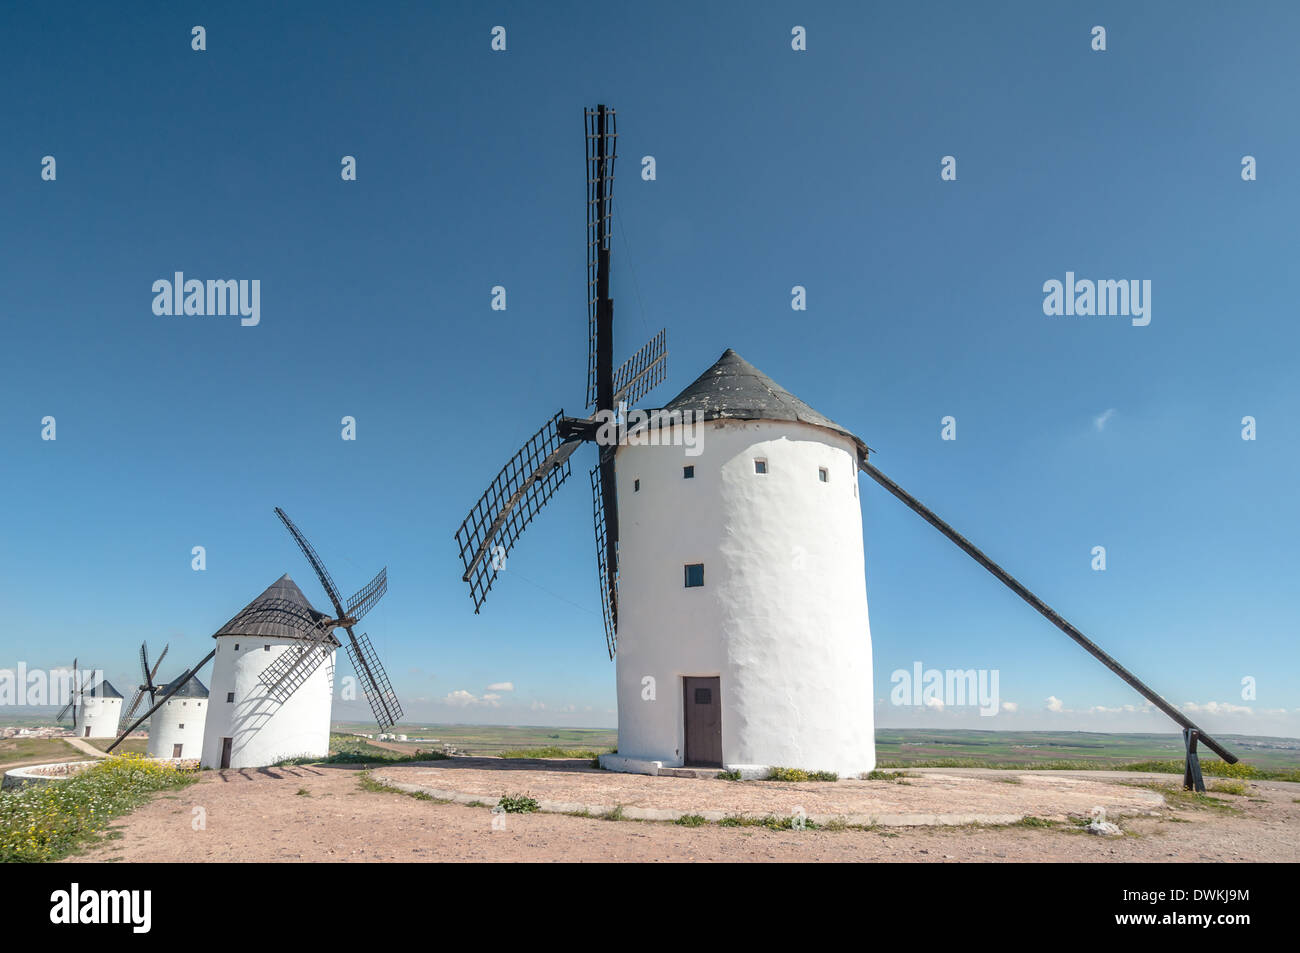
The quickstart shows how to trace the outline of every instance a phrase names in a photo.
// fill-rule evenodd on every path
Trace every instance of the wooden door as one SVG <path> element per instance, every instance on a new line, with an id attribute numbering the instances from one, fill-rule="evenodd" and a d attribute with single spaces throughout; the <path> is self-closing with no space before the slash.
<path id="1" fill-rule="evenodd" d="M 182 758 L 182 744 L 174 744 L 172 758 L 177 759 Z"/>
<path id="2" fill-rule="evenodd" d="M 683 680 L 684 692 L 684 764 L 688 766 L 711 767 L 722 767 L 720 676 L 704 677 L 685 676 Z"/>
<path id="3" fill-rule="evenodd" d="M 233 739 L 229 737 L 222 738 L 222 747 L 220 765 L 222 769 L 230 768 L 232 743 Z"/>
<path id="4" fill-rule="evenodd" d="M 86 726 L 84 730 L 84 735 L 82 736 L 87 738 L 91 736 L 91 730 L 90 726 Z"/>

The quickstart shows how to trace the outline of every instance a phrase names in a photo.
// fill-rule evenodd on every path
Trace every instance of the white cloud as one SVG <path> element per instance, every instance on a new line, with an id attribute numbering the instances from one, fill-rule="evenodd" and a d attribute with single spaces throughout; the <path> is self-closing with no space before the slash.
<path id="1" fill-rule="evenodd" d="M 455 707 L 471 707 L 476 706 L 499 707 L 499 696 L 488 694 L 480 698 L 465 690 L 454 690 L 443 699 L 443 703 Z"/>
<path id="2" fill-rule="evenodd" d="M 1061 712 L 1064 710 L 1062 701 L 1058 698 L 1054 696 L 1049 696 L 1046 700 L 1046 707 L 1048 711 L 1057 712 Z"/>
<path id="3" fill-rule="evenodd" d="M 1185 703 L 1183 707 L 1186 712 L 1202 712 L 1213 715 L 1224 714 L 1243 714 L 1250 715 L 1254 713 L 1251 707 L 1238 705 L 1231 703 L 1224 703 L 1211 701 L 1203 705 L 1191 702 Z"/>
<path id="4" fill-rule="evenodd" d="M 514 692 L 514 686 L 512 682 L 506 681 L 504 682 L 499 682 L 488 685 L 485 691 L 492 692 Z"/>
<path id="5" fill-rule="evenodd" d="M 925 699 L 924 703 L 926 707 L 940 711 L 944 711 L 944 704 L 942 700 L 932 696 Z"/>
<path id="6" fill-rule="evenodd" d="M 1094 426 L 1097 431 L 1103 431 L 1110 420 L 1117 412 L 1115 408 L 1110 408 L 1094 418 L 1093 421 Z"/>
<path id="7" fill-rule="evenodd" d="M 1001 703 L 1001 710 L 1010 713 L 1014 713 L 1018 711 L 1018 704 L 1014 702 L 1005 701 Z"/>

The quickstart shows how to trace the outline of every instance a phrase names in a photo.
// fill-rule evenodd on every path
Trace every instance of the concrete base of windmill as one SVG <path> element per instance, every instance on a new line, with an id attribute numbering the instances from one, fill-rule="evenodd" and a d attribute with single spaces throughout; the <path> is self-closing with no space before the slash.
<path id="1" fill-rule="evenodd" d="M 728 764 L 721 768 L 700 768 L 668 763 L 658 760 L 645 759 L 615 754 L 599 755 L 600 766 L 605 770 L 614 772 L 673 777 L 713 779 L 722 771 L 737 772 L 741 780 L 753 780 L 766 778 L 772 769 L 770 765 Z"/>
<path id="2" fill-rule="evenodd" d="M 605 754 L 598 757 L 601 768 L 609 771 L 656 776 L 663 770 L 665 764 L 661 761 L 640 759 L 616 754 Z"/>

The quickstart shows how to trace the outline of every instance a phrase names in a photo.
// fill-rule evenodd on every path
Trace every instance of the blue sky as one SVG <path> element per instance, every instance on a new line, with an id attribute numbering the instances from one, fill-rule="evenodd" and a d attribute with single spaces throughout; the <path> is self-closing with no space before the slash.
<path id="1" fill-rule="evenodd" d="M 139 642 L 172 643 L 167 669 L 208 652 L 210 633 L 286 570 L 319 606 L 325 597 L 271 509 L 285 507 L 349 593 L 388 564 L 391 591 L 365 623 L 414 719 L 613 726 L 613 669 L 603 647 L 583 453 L 571 481 L 524 536 L 480 617 L 473 614 L 451 535 L 500 465 L 554 411 L 583 409 L 586 334 L 581 106 L 604 101 L 619 109 L 614 278 L 617 360 L 667 326 L 670 374 L 652 397 L 664 402 L 730 347 L 875 448 L 874 462 L 1170 699 L 1200 706 L 1206 729 L 1300 735 L 1294 528 L 1299 523 L 1294 252 L 1298 10 L 1287 4 L 998 5 L 726 4 L 587 7 L 581 4 L 9 6 L 0 16 L 0 455 L 1 666 L 91 663 L 130 686 Z M 1116 710 L 1141 699 L 887 494 L 862 482 L 876 699 L 899 667 L 997 668 L 1002 698 L 1018 707 L 995 718 L 881 707 L 880 725 L 1165 729 L 1165 719 Z M 1044 316 L 1042 284 L 1066 275 L 1152 281 L 1152 322 Z M 151 284 L 173 275 L 261 280 L 261 322 L 153 315 Z M 656 157 L 657 181 L 639 179 L 640 156 Z M 794 284 L 808 288 L 808 311 L 790 310 Z M 357 157 L 357 181 L 340 180 L 341 156 Z M 1241 156 L 1257 157 L 1258 181 L 1241 180 Z M 939 180 L 943 155 L 957 157 L 957 181 Z M 790 50 L 792 26 L 807 27 L 807 52 Z M 507 27 L 507 52 L 488 49 L 496 24 Z M 192 25 L 207 28 L 207 51 L 190 50 Z M 1107 27 L 1107 51 L 1089 49 L 1094 24 Z M 207 571 L 190 570 L 192 546 L 206 546 Z M 57 441 L 39 439 L 44 415 L 57 417 Z M 342 416 L 356 417 L 358 440 L 340 440 Z M 505 313 L 488 307 L 496 284 L 509 292 Z M 957 418 L 958 440 L 939 439 L 944 415 Z M 1093 546 L 1107 547 L 1107 571 L 1091 570 Z M 1244 415 L 1257 418 L 1258 440 L 1240 439 Z M 44 155 L 56 157 L 57 180 L 41 180 Z M 1242 700 L 1244 676 L 1257 678 L 1257 699 Z"/>

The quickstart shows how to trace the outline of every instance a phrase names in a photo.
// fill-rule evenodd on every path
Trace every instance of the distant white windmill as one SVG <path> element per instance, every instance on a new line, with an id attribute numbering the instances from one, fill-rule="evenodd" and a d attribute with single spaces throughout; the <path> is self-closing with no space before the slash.
<path id="1" fill-rule="evenodd" d="M 93 673 L 82 672 L 74 658 L 72 692 L 71 698 L 56 717 L 56 721 L 61 721 L 71 713 L 73 731 L 80 737 L 89 738 L 112 737 L 116 735 L 122 712 L 123 697 L 105 678 L 94 684 L 86 684 L 93 677 Z"/>

